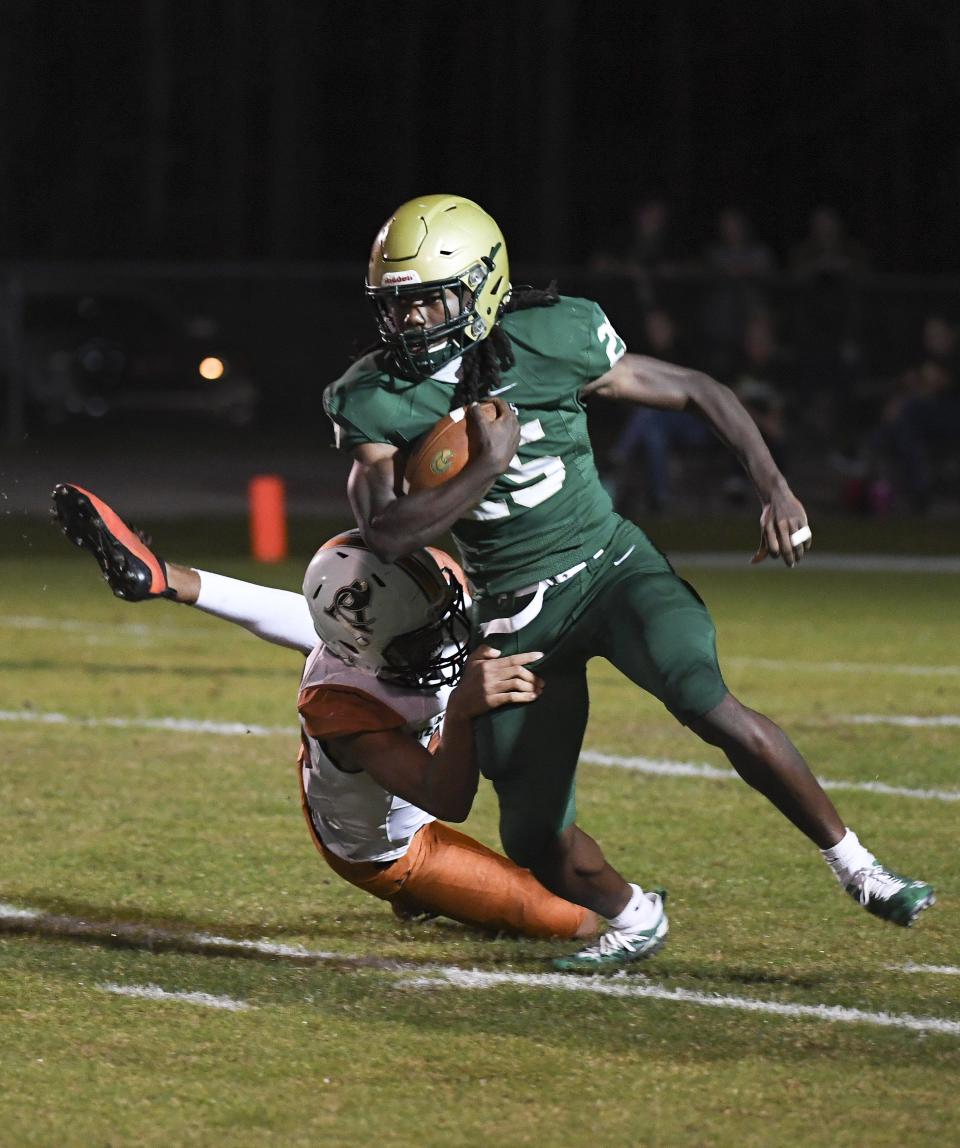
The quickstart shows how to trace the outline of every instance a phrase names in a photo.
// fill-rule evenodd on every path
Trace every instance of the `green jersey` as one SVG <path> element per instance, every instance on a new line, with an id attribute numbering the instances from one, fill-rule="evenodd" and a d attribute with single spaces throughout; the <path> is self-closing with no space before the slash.
<path id="1" fill-rule="evenodd" d="M 499 477 L 481 502 L 453 525 L 452 532 L 462 552 L 466 570 L 480 593 L 501 593 L 558 574 L 587 559 L 603 546 L 616 526 L 612 503 L 597 474 L 580 388 L 611 370 L 626 348 L 599 306 L 588 300 L 564 297 L 555 306 L 532 308 L 504 315 L 500 324 L 511 339 L 516 361 L 492 393 L 501 395 L 516 408 L 521 427 L 520 445 L 507 470 Z M 453 369 L 416 383 L 390 374 L 381 354 L 374 352 L 360 359 L 324 393 L 324 407 L 337 428 L 337 445 L 346 451 L 366 442 L 393 444 L 405 453 L 454 405 L 455 378 Z"/>

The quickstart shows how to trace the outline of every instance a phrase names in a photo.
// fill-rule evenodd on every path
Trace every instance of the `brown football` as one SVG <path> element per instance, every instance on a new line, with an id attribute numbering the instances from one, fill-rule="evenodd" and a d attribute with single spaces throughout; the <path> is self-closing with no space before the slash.
<path id="1" fill-rule="evenodd" d="M 422 438 L 407 462 L 403 473 L 407 490 L 411 493 L 439 486 L 461 471 L 469 460 L 471 447 L 465 407 L 460 407 L 443 416 Z M 480 409 L 481 415 L 489 421 L 496 419 L 497 407 L 493 402 L 481 402 Z"/>

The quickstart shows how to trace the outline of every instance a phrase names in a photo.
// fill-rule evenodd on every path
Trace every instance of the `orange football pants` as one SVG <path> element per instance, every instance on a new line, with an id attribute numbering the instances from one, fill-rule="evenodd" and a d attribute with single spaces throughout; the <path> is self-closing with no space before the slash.
<path id="1" fill-rule="evenodd" d="M 387 864 L 345 861 L 323 845 L 304 799 L 303 810 L 315 844 L 332 870 L 356 887 L 390 903 L 401 915 L 427 913 L 443 916 L 474 927 L 536 938 L 571 938 L 593 934 L 594 914 L 549 892 L 526 870 L 466 835 L 439 821 L 428 823 L 416 833 L 405 855 Z"/>

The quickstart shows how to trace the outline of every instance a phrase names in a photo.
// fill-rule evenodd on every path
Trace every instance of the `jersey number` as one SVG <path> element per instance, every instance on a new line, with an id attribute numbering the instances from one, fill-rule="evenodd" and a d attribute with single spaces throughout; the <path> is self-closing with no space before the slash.
<path id="1" fill-rule="evenodd" d="M 596 333 L 599 341 L 604 344 L 604 349 L 612 369 L 623 355 L 623 348 L 622 341 L 608 319 L 605 318 L 604 322 L 598 327 Z"/>
<path id="2" fill-rule="evenodd" d="M 506 517 L 510 515 L 510 501 L 525 508 L 532 508 L 546 501 L 562 488 L 566 475 L 566 469 L 562 459 L 557 456 L 546 456 L 534 458 L 524 464 L 516 454 L 502 477 L 513 484 L 527 483 L 536 478 L 530 485 L 511 493 L 508 500 L 485 499 L 463 516 L 476 520 L 488 520 Z M 545 434 L 539 419 L 521 426 L 520 446 L 543 439 Z"/>

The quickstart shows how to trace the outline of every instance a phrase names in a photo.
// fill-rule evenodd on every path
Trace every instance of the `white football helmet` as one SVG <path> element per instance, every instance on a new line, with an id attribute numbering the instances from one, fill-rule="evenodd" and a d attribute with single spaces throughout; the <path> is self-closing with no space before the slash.
<path id="1" fill-rule="evenodd" d="M 382 562 L 366 545 L 357 529 L 332 538 L 317 551 L 306 571 L 303 588 L 317 634 L 330 651 L 349 664 L 359 666 L 396 685 L 419 690 L 457 684 L 468 655 L 469 626 L 464 605 L 465 575 L 457 562 L 443 551 L 426 547 L 392 563 Z"/>

